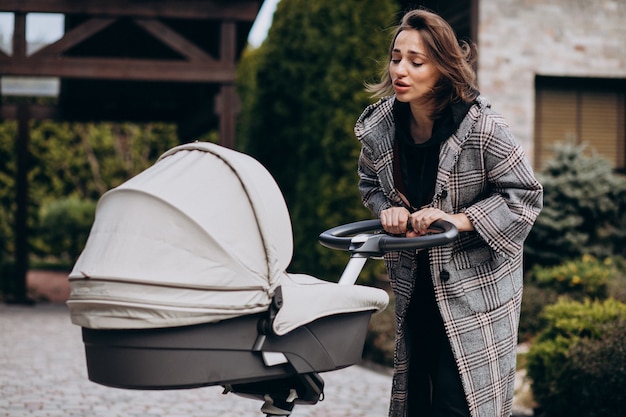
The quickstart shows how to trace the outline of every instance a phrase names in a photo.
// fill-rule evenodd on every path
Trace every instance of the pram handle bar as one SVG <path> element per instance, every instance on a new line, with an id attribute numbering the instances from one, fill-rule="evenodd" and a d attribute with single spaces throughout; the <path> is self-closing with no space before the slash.
<path id="1" fill-rule="evenodd" d="M 411 238 L 391 236 L 384 233 L 380 220 L 375 219 L 355 222 L 335 227 L 320 234 L 319 240 L 322 245 L 331 249 L 344 250 L 349 250 L 353 255 L 358 254 L 369 257 L 378 257 L 387 252 L 405 250 L 421 249 L 444 245 L 453 241 L 458 236 L 458 230 L 453 224 L 442 220 L 435 221 L 429 228 L 435 233 Z M 354 236 L 369 232 L 368 236 Z"/>

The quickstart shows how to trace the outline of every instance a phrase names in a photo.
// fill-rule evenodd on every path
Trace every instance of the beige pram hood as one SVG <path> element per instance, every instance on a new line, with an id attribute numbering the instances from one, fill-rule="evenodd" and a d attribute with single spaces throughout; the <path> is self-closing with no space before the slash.
<path id="1" fill-rule="evenodd" d="M 197 142 L 176 147 L 163 154 L 153 166 L 102 196 L 97 207 L 95 220 L 86 245 L 69 276 L 72 291 L 68 303 L 73 323 L 84 327 L 103 329 L 172 327 L 219 321 L 267 310 L 277 287 L 282 286 L 283 305 L 273 323 L 273 330 L 280 335 L 321 317 L 346 312 L 384 309 L 389 299 L 384 291 L 359 285 L 342 286 L 305 275 L 287 274 L 286 269 L 292 258 L 293 240 L 290 218 L 283 196 L 271 175 L 260 163 L 249 156 L 214 144 Z"/>

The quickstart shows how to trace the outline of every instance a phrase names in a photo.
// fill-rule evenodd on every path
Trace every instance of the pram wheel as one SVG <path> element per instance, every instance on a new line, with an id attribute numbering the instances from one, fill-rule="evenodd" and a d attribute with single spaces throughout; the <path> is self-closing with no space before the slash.
<path id="1" fill-rule="evenodd" d="M 297 395 L 293 389 L 290 396 L 285 399 L 281 398 L 277 398 L 275 399 L 268 395 L 266 397 L 265 402 L 260 410 L 268 417 L 289 416 L 294 408 L 294 401 Z"/>
<path id="2" fill-rule="evenodd" d="M 228 385 L 224 393 L 232 392 L 241 396 L 265 401 L 260 410 L 268 416 L 289 416 L 296 404 L 305 404 L 314 405 L 319 401 L 323 400 L 324 381 L 318 373 L 314 372 L 298 374 L 286 378 L 275 380 L 269 380 L 246 384 L 238 384 Z"/>

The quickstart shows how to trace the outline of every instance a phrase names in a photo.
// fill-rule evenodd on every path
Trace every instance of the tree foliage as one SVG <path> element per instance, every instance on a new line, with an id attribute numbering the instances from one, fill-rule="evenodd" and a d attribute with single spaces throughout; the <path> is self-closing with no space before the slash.
<path id="1" fill-rule="evenodd" d="M 392 0 L 382 1 L 282 0 L 278 5 L 268 37 L 259 49 L 245 55 L 240 66 L 239 83 L 243 102 L 239 143 L 243 150 L 258 159 L 272 173 L 283 192 L 292 217 L 295 247 L 292 269 L 328 277 L 336 277 L 340 267 L 345 265 L 346 255 L 321 247 L 317 240 L 320 232 L 336 225 L 372 217 L 362 205 L 357 187 L 356 166 L 360 148 L 352 130 L 358 116 L 371 101 L 364 89 L 364 82 L 375 78 L 385 57 L 391 34 L 388 28 L 395 24 L 396 5 Z"/>

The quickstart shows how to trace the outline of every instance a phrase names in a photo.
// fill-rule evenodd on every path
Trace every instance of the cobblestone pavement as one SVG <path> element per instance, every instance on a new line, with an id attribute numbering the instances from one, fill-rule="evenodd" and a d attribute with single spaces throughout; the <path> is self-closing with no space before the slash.
<path id="1" fill-rule="evenodd" d="M 222 395 L 222 387 L 210 387 L 182 390 L 154 391 L 137 391 L 103 387 L 88 380 L 80 328 L 71 323 L 66 305 L 50 303 L 31 307 L 0 304 L 0 417 L 226 417 L 263 416 L 260 410 L 261 402 L 232 394 Z M 315 405 L 297 405 L 291 417 L 385 417 L 387 413 L 391 383 L 390 375 L 359 366 L 353 366 L 345 369 L 322 374 L 325 384 L 325 399 Z"/>

